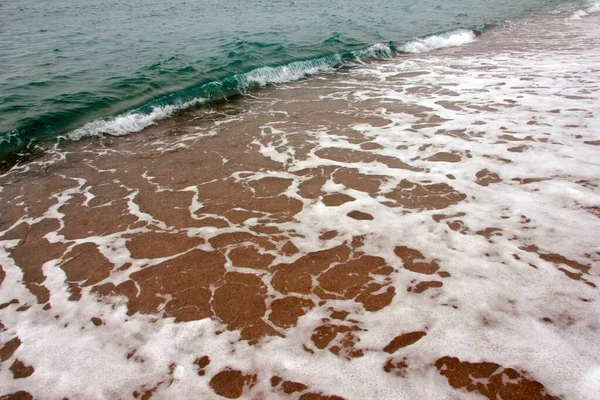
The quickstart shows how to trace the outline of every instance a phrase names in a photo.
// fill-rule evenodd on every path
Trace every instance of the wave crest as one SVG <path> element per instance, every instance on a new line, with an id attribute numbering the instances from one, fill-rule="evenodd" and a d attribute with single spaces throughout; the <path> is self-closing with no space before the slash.
<path id="1" fill-rule="evenodd" d="M 184 92 L 164 97 L 130 112 L 106 119 L 90 122 L 66 135 L 68 139 L 77 140 L 87 137 L 96 137 L 104 135 L 121 136 L 141 131 L 145 128 L 171 116 L 176 112 L 214 100 L 223 99 L 233 95 L 269 85 L 295 81 L 308 76 L 331 71 L 339 67 L 356 65 L 364 60 L 369 60 L 390 58 L 396 53 L 420 53 L 446 47 L 459 46 L 474 41 L 476 36 L 473 30 L 460 30 L 413 40 L 397 48 L 385 43 L 378 43 L 362 50 L 336 54 L 312 60 L 298 61 L 275 67 L 260 67 L 246 73 L 234 75 L 219 81 L 211 82 Z"/>
<path id="2" fill-rule="evenodd" d="M 459 30 L 430 36 L 413 40 L 399 47 L 399 51 L 406 53 L 410 53 L 414 54 L 421 53 L 443 48 L 459 46 L 473 42 L 475 40 L 476 36 L 475 32 L 471 30 Z"/>
<path id="3" fill-rule="evenodd" d="M 573 13 L 569 19 L 572 20 L 578 20 L 583 18 L 584 17 L 594 13 L 600 12 L 600 1 L 596 1 L 596 2 L 591 4 L 590 6 L 583 10 L 579 10 Z"/>

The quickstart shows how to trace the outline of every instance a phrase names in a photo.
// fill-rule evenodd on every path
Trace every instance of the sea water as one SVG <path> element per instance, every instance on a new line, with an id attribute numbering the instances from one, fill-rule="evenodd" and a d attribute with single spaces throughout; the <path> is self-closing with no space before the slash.
<path id="1" fill-rule="evenodd" d="M 445 45 L 429 36 L 441 35 L 451 37 L 445 44 L 458 44 L 490 26 L 564 3 L 576 10 L 582 8 L 582 1 L 566 2 L 559 0 L 529 0 L 517 2 L 499 2 L 491 0 L 412 1 L 404 0 L 353 1 L 275 0 L 241 1 L 118 1 L 104 2 L 59 0 L 48 3 L 31 0 L 21 1 L 3 0 L 0 4 L 0 157 L 19 160 L 15 153 L 34 148 L 41 141 L 67 134 L 71 139 L 105 134 L 122 135 L 138 131 L 180 109 L 223 98 L 267 84 L 289 81 L 308 75 L 354 65 L 363 61 L 385 57 L 400 51 L 420 51 Z M 414 38 L 424 38 L 424 42 L 406 46 Z"/>

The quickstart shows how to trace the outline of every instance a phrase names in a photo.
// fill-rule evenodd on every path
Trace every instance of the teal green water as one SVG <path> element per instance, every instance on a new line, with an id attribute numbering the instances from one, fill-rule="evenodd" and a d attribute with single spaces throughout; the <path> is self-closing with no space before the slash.
<path id="1" fill-rule="evenodd" d="M 308 73 L 316 73 L 356 62 L 358 58 L 375 58 L 388 55 L 413 38 L 453 31 L 460 28 L 473 29 L 515 18 L 566 2 L 559 0 L 529 0 L 502 2 L 495 0 L 328 0 L 191 0 L 187 1 L 153 0 L 106 1 L 74 0 L 0 0 L 0 156 L 5 157 L 32 146 L 42 140 L 75 131 L 71 138 L 104 134 L 120 135 L 139 130 L 179 109 L 270 83 L 296 79 Z M 576 9 L 579 2 L 571 2 Z M 380 47 L 369 47 L 382 42 Z"/>

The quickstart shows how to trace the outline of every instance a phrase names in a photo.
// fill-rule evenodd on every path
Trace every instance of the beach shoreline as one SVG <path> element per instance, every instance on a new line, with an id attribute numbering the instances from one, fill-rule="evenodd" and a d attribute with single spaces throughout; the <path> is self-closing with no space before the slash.
<path id="1" fill-rule="evenodd" d="M 30 163 L 20 164 L 0 177 L 0 199 L 5 206 L 0 221 L 0 342 L 2 395 L 24 391 L 37 398 L 298 398 L 302 399 L 415 398 L 593 399 L 600 387 L 599 305 L 600 261 L 600 162 L 600 145 L 599 14 L 577 15 L 580 19 L 552 18 L 541 28 L 520 20 L 491 30 L 468 45 L 374 62 L 337 74 L 318 75 L 265 88 L 232 101 L 188 110 L 132 135 L 70 142 Z"/>

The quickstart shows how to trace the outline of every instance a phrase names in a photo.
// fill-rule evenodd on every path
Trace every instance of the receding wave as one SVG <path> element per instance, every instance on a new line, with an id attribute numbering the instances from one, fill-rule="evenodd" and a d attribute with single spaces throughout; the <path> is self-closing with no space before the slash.
<path id="1" fill-rule="evenodd" d="M 448 47 L 463 45 L 475 41 L 476 31 L 464 29 L 418 38 L 399 46 L 383 43 L 378 43 L 361 50 L 336 54 L 312 60 L 292 62 L 281 66 L 257 68 L 246 73 L 234 75 L 219 81 L 211 82 L 198 87 L 156 100 L 137 109 L 111 118 L 91 122 L 65 135 L 72 140 L 105 135 L 121 136 L 137 132 L 184 109 L 221 99 L 269 85 L 290 82 L 312 75 L 333 71 L 338 68 L 352 66 L 365 61 L 389 58 L 398 53 L 420 53 Z"/>

